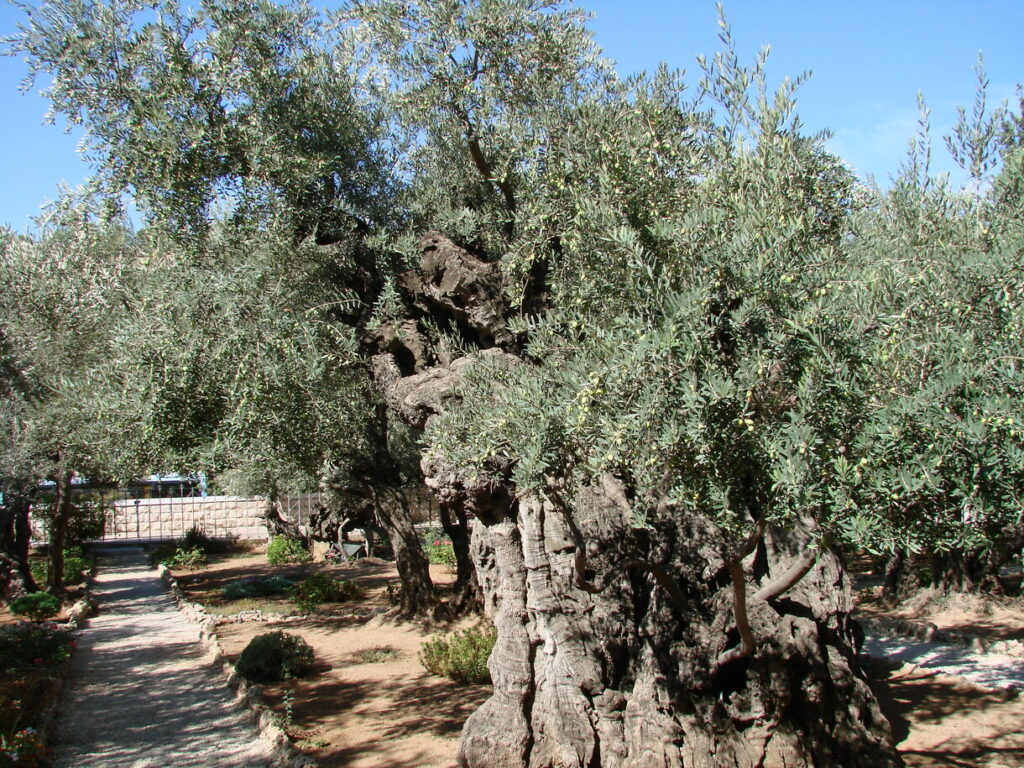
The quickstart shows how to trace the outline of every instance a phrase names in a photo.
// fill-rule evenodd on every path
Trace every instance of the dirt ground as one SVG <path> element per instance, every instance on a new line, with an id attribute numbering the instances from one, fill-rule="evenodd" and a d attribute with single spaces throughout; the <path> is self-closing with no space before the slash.
<path id="1" fill-rule="evenodd" d="M 455 765 L 459 734 L 466 718 L 489 696 L 490 686 L 465 686 L 427 672 L 417 659 L 420 645 L 435 633 L 460 630 L 473 622 L 430 626 L 393 621 L 375 611 L 388 609 L 385 587 L 398 581 L 393 564 L 377 560 L 362 560 L 351 566 L 269 566 L 263 555 L 219 562 L 202 572 L 180 574 L 179 582 L 194 600 L 213 599 L 225 583 L 244 576 L 278 574 L 295 577 L 318 569 L 361 584 L 369 593 L 360 603 L 327 605 L 321 615 L 296 622 L 224 622 L 217 628 L 226 656 L 233 661 L 255 634 L 278 629 L 298 633 L 313 647 L 319 665 L 312 676 L 264 687 L 264 699 L 278 711 L 285 712 L 285 695 L 292 697 L 290 734 L 302 750 L 315 757 L 320 765 L 359 768 L 447 768 Z M 442 586 L 454 579 L 446 569 L 432 565 L 432 578 Z M 287 611 L 291 604 L 279 599 L 276 610 Z M 271 600 L 262 610 L 275 610 Z"/>

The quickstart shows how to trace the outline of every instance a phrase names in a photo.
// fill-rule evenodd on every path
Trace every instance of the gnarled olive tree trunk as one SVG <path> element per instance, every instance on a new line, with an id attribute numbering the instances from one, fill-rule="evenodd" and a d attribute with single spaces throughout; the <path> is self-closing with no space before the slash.
<path id="1" fill-rule="evenodd" d="M 636 528 L 624 494 L 610 491 L 615 479 L 596 487 L 566 489 L 558 506 L 540 495 L 517 496 L 517 489 L 497 484 L 477 488 L 439 456 L 426 456 L 421 466 L 432 489 L 474 516 L 472 547 L 484 608 L 498 629 L 497 643 L 490 661 L 494 695 L 465 723 L 459 760 L 467 768 L 794 768 L 899 766 L 888 725 L 858 666 L 851 590 L 840 560 L 827 550 L 797 584 L 775 598 L 757 599 L 756 593 L 804 558 L 813 539 L 809 532 L 768 530 L 742 564 L 748 596 L 747 623 L 754 639 L 750 653 L 736 653 L 742 642 L 734 602 L 736 563 L 724 560 L 728 538 L 707 520 L 685 516 L 668 507 L 647 516 L 647 528 Z M 411 424 L 422 427 L 457 399 L 458 383 L 466 368 L 485 358 L 492 364 L 523 365 L 514 337 L 506 330 L 498 270 L 433 232 L 424 238 L 422 268 L 402 281 L 411 318 L 401 334 L 382 339 L 372 363 L 375 379 L 392 412 Z M 424 317 L 433 325 L 458 330 L 481 351 L 451 361 L 434 351 Z"/>
<path id="2" fill-rule="evenodd" d="M 749 602 L 748 613 L 756 644 L 751 655 L 721 664 L 719 658 L 740 641 L 732 610 L 732 588 L 720 553 L 725 537 L 708 523 L 664 514 L 644 530 L 630 526 L 631 516 L 599 489 L 582 488 L 567 515 L 540 498 L 528 498 L 502 509 L 481 510 L 474 531 L 474 547 L 486 606 L 499 632 L 490 662 L 495 694 L 465 723 L 459 764 L 473 768 L 552 767 L 640 768 L 670 766 L 697 768 L 899 765 L 889 729 L 857 663 L 850 587 L 838 558 L 827 552 L 796 586 L 772 602 Z M 786 569 L 800 554 L 810 537 L 767 531 L 760 549 L 749 557 L 750 592 Z"/>

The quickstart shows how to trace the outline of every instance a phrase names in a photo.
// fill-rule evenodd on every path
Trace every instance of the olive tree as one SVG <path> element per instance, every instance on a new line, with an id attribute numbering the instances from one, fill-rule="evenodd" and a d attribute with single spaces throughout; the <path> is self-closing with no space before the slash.
<path id="1" fill-rule="evenodd" d="M 105 369 L 118 353 L 117 328 L 133 310 L 135 271 L 132 265 L 137 244 L 131 231 L 118 222 L 104 223 L 87 205 L 66 196 L 42 222 L 37 237 L 7 235 L 0 244 L 1 334 L 9 346 L 17 384 L 5 392 L 4 502 L 17 503 L 22 510 L 41 481 L 53 483 L 55 496 L 51 504 L 37 504 L 36 513 L 46 516 L 51 564 L 48 589 L 62 596 L 63 552 L 68 526 L 75 509 L 71 487 L 73 477 L 100 477 L 117 472 L 126 453 L 113 432 L 116 393 L 109 389 Z"/>

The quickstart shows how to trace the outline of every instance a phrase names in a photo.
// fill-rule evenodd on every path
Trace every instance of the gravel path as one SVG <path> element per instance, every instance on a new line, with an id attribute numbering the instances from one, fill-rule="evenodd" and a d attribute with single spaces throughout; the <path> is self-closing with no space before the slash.
<path id="1" fill-rule="evenodd" d="M 234 706 L 221 674 L 203 662 L 198 628 L 181 617 L 155 572 L 146 566 L 141 549 L 130 549 L 102 561 L 94 589 L 100 610 L 82 633 L 72 663 L 71 677 L 61 703 L 54 748 L 55 768 L 265 768 L 273 764 L 268 745 L 260 739 L 244 712 Z"/>
<path id="2" fill-rule="evenodd" d="M 980 653 L 972 649 L 941 643 L 921 641 L 878 634 L 867 633 L 862 651 L 870 656 L 902 663 L 911 663 L 923 668 L 966 679 L 983 688 L 1024 690 L 1024 661 L 1010 656 L 994 653 Z"/>

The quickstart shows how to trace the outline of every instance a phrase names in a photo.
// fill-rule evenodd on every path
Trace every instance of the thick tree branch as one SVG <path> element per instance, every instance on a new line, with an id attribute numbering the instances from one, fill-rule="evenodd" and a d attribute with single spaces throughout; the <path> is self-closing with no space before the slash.
<path id="1" fill-rule="evenodd" d="M 738 645 L 720 654 L 716 662 L 716 666 L 720 667 L 730 662 L 750 655 L 754 651 L 755 641 L 749 624 L 747 612 L 745 572 L 740 559 L 728 559 L 725 564 L 731 575 L 733 590 L 733 609 L 736 626 L 740 635 L 740 641 Z"/>
<path id="2" fill-rule="evenodd" d="M 798 583 L 810 570 L 817 561 L 821 554 L 829 545 L 829 539 L 828 535 L 823 535 L 814 546 L 804 550 L 787 571 L 756 592 L 754 596 L 755 600 L 768 601 L 775 599 Z"/>

